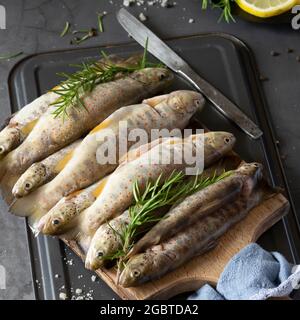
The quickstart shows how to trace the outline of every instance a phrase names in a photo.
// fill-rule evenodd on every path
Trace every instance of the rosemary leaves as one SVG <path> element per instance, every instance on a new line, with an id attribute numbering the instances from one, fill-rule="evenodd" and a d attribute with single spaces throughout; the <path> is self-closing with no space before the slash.
<path id="1" fill-rule="evenodd" d="M 231 174 L 231 171 L 227 171 L 218 176 L 215 173 L 212 177 L 204 178 L 200 175 L 196 176 L 195 179 L 189 179 L 181 172 L 173 172 L 168 179 L 161 183 L 161 175 L 155 182 L 149 182 L 146 186 L 145 190 L 142 194 L 137 181 L 133 185 L 134 203 L 129 209 L 129 223 L 124 225 L 121 230 L 116 230 L 109 224 L 110 227 L 113 231 L 120 239 L 123 247 L 111 256 L 104 257 L 105 260 L 118 260 L 117 265 L 119 272 L 123 268 L 126 262 L 126 256 L 135 243 L 136 238 L 140 233 L 140 231 L 146 232 L 153 223 L 157 222 L 164 218 L 156 213 L 158 209 L 173 205 L 181 201 L 188 196 L 198 191 L 227 177 Z"/>
<path id="2" fill-rule="evenodd" d="M 114 80 L 115 76 L 121 73 L 125 75 L 147 67 L 161 66 L 161 64 L 156 65 L 147 61 L 147 42 L 146 44 L 144 52 L 140 62 L 135 66 L 122 66 L 112 63 L 108 58 L 105 53 L 101 53 L 105 61 L 99 61 L 91 63 L 83 63 L 80 65 L 75 65 L 80 69 L 73 74 L 61 73 L 57 74 L 66 79 L 58 86 L 51 90 L 60 96 L 52 105 L 56 107 L 53 113 L 55 117 L 61 116 L 65 118 L 68 114 L 68 108 L 72 107 L 75 108 L 80 108 L 88 111 L 84 104 L 82 97 L 87 93 L 91 92 L 95 87 L 96 85 Z"/>

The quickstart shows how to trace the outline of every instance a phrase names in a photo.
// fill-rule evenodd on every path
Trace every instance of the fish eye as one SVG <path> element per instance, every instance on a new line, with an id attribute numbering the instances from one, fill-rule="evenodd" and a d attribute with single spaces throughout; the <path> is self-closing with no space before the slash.
<path id="1" fill-rule="evenodd" d="M 30 182 L 26 182 L 24 186 L 25 190 L 30 190 L 32 188 L 32 184 Z"/>
<path id="2" fill-rule="evenodd" d="M 98 251 L 97 253 L 97 257 L 100 258 L 104 257 L 102 256 L 104 255 L 102 251 Z"/>
<path id="3" fill-rule="evenodd" d="M 226 137 L 225 139 L 224 137 L 224 141 L 227 145 L 230 141 L 230 138 Z"/>
<path id="4" fill-rule="evenodd" d="M 166 75 L 162 73 L 159 75 L 159 80 L 162 80 L 166 78 Z"/>
<path id="5" fill-rule="evenodd" d="M 5 147 L 4 146 L 0 146 L 0 154 L 4 153 L 5 151 Z"/>
<path id="6" fill-rule="evenodd" d="M 55 219 L 53 220 L 52 221 L 53 226 L 54 225 L 58 225 L 60 223 L 59 219 Z"/>
<path id="7" fill-rule="evenodd" d="M 256 163 L 255 163 L 252 165 L 256 168 L 258 168 L 260 166 Z"/>
<path id="8" fill-rule="evenodd" d="M 199 100 L 195 100 L 195 104 L 198 108 L 201 104 L 201 101 Z"/>
<path id="9" fill-rule="evenodd" d="M 132 273 L 133 277 L 138 278 L 140 275 L 140 271 L 136 269 L 135 270 L 134 269 Z"/>

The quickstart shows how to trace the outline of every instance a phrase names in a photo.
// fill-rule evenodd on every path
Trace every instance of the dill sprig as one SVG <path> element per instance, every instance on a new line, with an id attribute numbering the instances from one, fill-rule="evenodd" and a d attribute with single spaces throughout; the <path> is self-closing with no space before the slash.
<path id="1" fill-rule="evenodd" d="M 116 75 L 121 73 L 125 75 L 144 68 L 158 66 L 147 61 L 147 48 L 148 40 L 147 40 L 143 56 L 140 62 L 135 66 L 122 66 L 112 63 L 105 54 L 101 53 L 105 60 L 106 61 L 99 61 L 91 63 L 83 63 L 79 65 L 72 65 L 80 69 L 78 71 L 72 74 L 62 73 L 58 73 L 58 75 L 66 79 L 58 86 L 50 91 L 54 92 L 59 95 L 58 99 L 52 104 L 56 107 L 52 114 L 56 117 L 61 116 L 64 118 L 68 115 L 68 108 L 72 107 L 75 108 L 79 108 L 86 111 L 87 109 L 82 98 L 85 94 L 90 92 L 94 89 L 96 85 L 114 80 Z"/>
<path id="2" fill-rule="evenodd" d="M 104 260 L 118 260 L 117 263 L 118 273 L 124 268 L 126 261 L 126 256 L 134 244 L 137 236 L 142 232 L 146 232 L 152 224 L 164 218 L 155 214 L 157 210 L 166 206 L 171 206 L 181 201 L 188 196 L 196 192 L 229 176 L 233 171 L 225 171 L 221 174 L 217 176 L 216 172 L 210 177 L 202 177 L 202 175 L 196 175 L 194 179 L 186 179 L 186 175 L 184 173 L 175 171 L 163 182 L 161 181 L 162 177 L 161 175 L 153 182 L 149 181 L 146 185 L 145 191 L 141 193 L 139 185 L 136 180 L 133 186 L 134 203 L 129 209 L 129 223 L 123 225 L 119 232 L 108 223 L 115 235 L 119 237 L 121 243 L 121 247 L 117 252 L 110 256 L 105 256 Z"/>
<path id="3" fill-rule="evenodd" d="M 224 0 L 214 1 L 214 2 L 211 0 L 202 0 L 202 10 L 206 10 L 209 4 L 213 8 L 218 8 L 222 10 L 222 13 L 218 21 L 219 22 L 224 19 L 227 23 L 232 22 L 230 21 L 235 22 L 235 20 L 231 12 L 232 7 L 232 3 L 236 0 Z"/>

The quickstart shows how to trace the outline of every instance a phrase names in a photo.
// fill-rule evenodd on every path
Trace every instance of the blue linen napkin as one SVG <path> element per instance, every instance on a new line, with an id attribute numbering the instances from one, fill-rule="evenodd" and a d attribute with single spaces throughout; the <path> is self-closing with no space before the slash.
<path id="1" fill-rule="evenodd" d="M 277 297 L 288 296 L 294 290 L 300 288 L 300 266 L 294 266 L 288 262 L 279 252 L 269 252 L 263 249 L 257 243 L 251 243 L 234 256 L 226 266 L 219 279 L 216 289 L 212 288 L 209 284 L 205 285 L 187 299 L 192 300 L 264 300 L 271 297 Z"/>

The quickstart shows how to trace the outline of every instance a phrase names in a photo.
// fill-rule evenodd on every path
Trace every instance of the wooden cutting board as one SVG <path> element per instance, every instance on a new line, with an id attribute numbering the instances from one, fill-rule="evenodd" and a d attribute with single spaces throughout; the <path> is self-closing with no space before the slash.
<path id="1" fill-rule="evenodd" d="M 281 194 L 275 194 L 250 211 L 246 218 L 237 224 L 221 237 L 217 246 L 212 250 L 201 256 L 196 257 L 181 267 L 171 272 L 159 279 L 134 288 L 124 288 L 115 284 L 116 274 L 114 269 L 109 270 L 105 269 L 96 271 L 100 278 L 106 282 L 122 299 L 132 299 L 136 300 L 153 299 L 167 299 L 180 293 L 196 290 L 205 283 L 216 284 L 222 271 L 230 259 L 246 245 L 257 240 L 261 234 L 282 218 L 289 211 L 289 201 Z M 62 240 L 77 254 L 84 260 L 84 255 L 75 241 L 70 241 Z"/>

